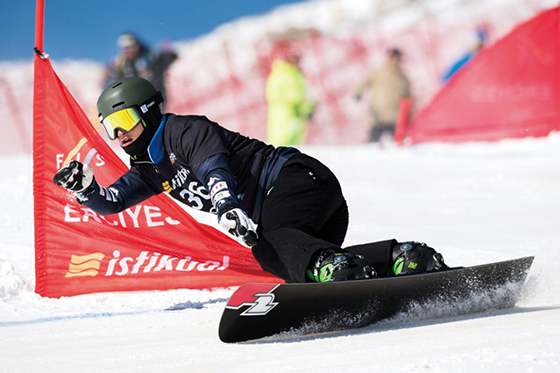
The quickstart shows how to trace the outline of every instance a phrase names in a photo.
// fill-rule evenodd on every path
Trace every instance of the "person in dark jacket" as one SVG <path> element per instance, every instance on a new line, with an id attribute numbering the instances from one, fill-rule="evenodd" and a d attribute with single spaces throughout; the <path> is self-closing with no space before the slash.
<path id="1" fill-rule="evenodd" d="M 116 42 L 119 53 L 111 58 L 106 67 L 103 82 L 103 90 L 114 82 L 127 77 L 141 77 L 151 82 L 157 90 L 161 92 L 165 101 L 166 95 L 166 85 L 165 76 L 166 72 L 171 65 L 178 57 L 177 53 L 173 50 L 169 42 L 162 43 L 162 51 L 151 50 L 136 34 L 129 32 L 125 32 L 118 37 Z"/>
<path id="2" fill-rule="evenodd" d="M 425 244 L 416 242 L 398 243 L 395 239 L 342 248 L 348 225 L 348 208 L 337 178 L 324 164 L 292 147 L 275 147 L 229 130 L 203 116 L 163 114 L 160 109 L 162 97 L 149 81 L 134 77 L 117 81 L 103 91 L 97 103 L 99 118 L 111 139 L 118 140 L 121 147 L 130 157 L 131 169 L 107 188 L 96 183 L 92 170 L 88 165 L 73 161 L 55 174 L 53 182 L 74 192 L 80 203 L 103 215 L 118 213 L 152 196 L 165 191 L 178 200 L 192 208 L 216 214 L 220 225 L 227 232 L 239 238 L 250 247 L 255 258 L 264 270 L 290 282 L 354 280 L 435 270 L 446 268 L 441 255 Z"/>

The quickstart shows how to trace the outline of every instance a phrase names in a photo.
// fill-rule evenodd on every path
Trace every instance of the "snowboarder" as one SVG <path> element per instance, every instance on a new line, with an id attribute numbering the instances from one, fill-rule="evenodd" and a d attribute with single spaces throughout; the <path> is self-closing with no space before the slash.
<path id="1" fill-rule="evenodd" d="M 148 80 L 133 76 L 113 83 L 102 92 L 97 103 L 99 119 L 112 140 L 118 140 L 121 147 L 130 157 L 131 169 L 107 188 L 96 183 L 91 167 L 74 160 L 55 174 L 53 182 L 75 193 L 78 202 L 103 215 L 118 213 L 152 196 L 165 191 L 178 200 L 193 208 L 215 213 L 222 228 L 251 247 L 253 255 L 264 270 L 290 282 L 322 282 L 361 279 L 409 273 L 417 273 L 445 268 L 441 255 L 425 244 L 414 242 L 397 243 L 396 239 L 342 248 L 348 225 L 348 208 L 337 177 L 322 163 L 292 147 L 275 147 L 226 129 L 203 116 L 161 113 L 162 96 Z"/>

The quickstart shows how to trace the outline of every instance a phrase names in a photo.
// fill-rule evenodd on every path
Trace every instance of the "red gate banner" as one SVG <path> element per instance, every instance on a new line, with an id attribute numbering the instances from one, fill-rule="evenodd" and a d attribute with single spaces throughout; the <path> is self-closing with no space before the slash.
<path id="1" fill-rule="evenodd" d="M 413 119 L 406 132 L 409 142 L 414 143 L 433 141 L 452 142 L 477 141 L 492 141 L 511 138 L 547 136 L 550 132 L 560 130 L 560 84 L 558 67 L 560 63 L 560 6 L 539 14 L 530 20 L 520 25 L 502 39 L 479 52 L 471 62 L 460 71 L 441 90 L 428 105 L 421 110 Z"/>
<path id="2" fill-rule="evenodd" d="M 118 214 L 107 216 L 100 216 L 90 209 L 77 203 L 69 192 L 53 183 L 52 178 L 57 171 L 74 159 L 90 165 L 94 171 L 96 179 L 101 185 L 108 186 L 128 169 L 99 134 L 52 68 L 48 56 L 35 55 L 33 136 L 35 253 L 36 257 L 36 293 L 49 297 L 56 297 L 106 291 L 156 290 L 179 288 L 209 288 L 235 286 L 249 281 L 268 282 L 283 282 L 277 278 L 264 272 L 253 258 L 250 249 L 210 226 L 199 223 L 168 196 L 162 194 Z"/>

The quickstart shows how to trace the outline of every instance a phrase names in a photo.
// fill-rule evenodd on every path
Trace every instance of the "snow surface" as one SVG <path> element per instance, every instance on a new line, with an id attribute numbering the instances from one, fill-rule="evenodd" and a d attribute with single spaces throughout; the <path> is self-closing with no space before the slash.
<path id="1" fill-rule="evenodd" d="M 532 255 L 537 256 L 517 308 L 466 315 L 453 315 L 457 310 L 438 307 L 362 329 L 325 335 L 301 337 L 295 335 L 243 344 L 223 344 L 218 338 L 217 330 L 223 307 L 233 289 L 203 291 L 186 289 L 157 292 L 103 293 L 58 299 L 41 298 L 34 293 L 32 185 L 32 162 L 29 156 L 0 157 L 0 339 L 0 372 L 258 372 L 328 371 L 333 372 L 560 372 L 560 281 L 557 274 L 560 261 L 560 133 L 545 138 L 456 145 L 432 144 L 401 148 L 371 144 L 349 147 L 305 147 L 304 151 L 319 158 L 333 169 L 340 179 L 350 206 L 351 222 L 346 245 L 395 237 L 400 240 L 421 240 L 438 249 L 450 265 L 474 265 Z M 179 304 L 185 309 L 173 311 L 163 311 Z"/>

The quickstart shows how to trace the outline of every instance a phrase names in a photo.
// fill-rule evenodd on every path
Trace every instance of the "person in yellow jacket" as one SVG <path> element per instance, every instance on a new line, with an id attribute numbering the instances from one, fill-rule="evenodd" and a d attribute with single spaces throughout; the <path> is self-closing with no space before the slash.
<path id="1" fill-rule="evenodd" d="M 266 92 L 266 97 L 268 105 L 268 142 L 276 146 L 291 146 L 305 143 L 307 132 L 307 128 L 308 122 L 315 108 L 315 102 L 309 98 L 306 80 L 298 67 L 300 56 L 297 51 L 291 50 L 286 55 L 286 61 L 282 60 L 275 60 L 272 65 L 272 69 L 267 81 Z"/>

